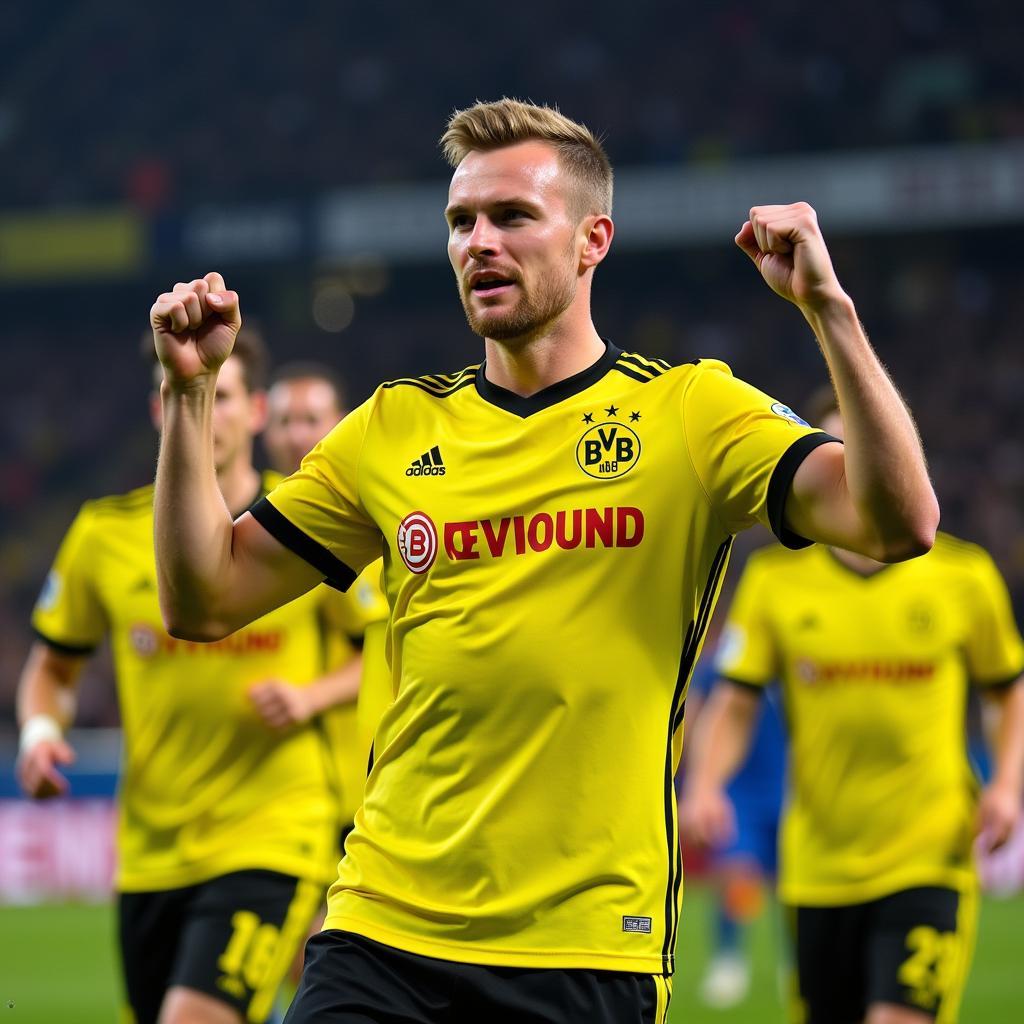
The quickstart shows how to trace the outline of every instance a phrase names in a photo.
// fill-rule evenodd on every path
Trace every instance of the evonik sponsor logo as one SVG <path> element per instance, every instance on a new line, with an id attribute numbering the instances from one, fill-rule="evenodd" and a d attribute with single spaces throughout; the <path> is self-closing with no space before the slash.
<path id="1" fill-rule="evenodd" d="M 207 643 L 202 643 L 172 638 L 161 629 L 146 623 L 136 623 L 129 628 L 129 640 L 136 655 L 145 658 L 176 655 L 194 657 L 203 657 L 219 655 L 242 656 L 252 655 L 257 656 L 275 653 L 280 650 L 286 638 L 284 631 L 277 629 L 244 629 L 218 641 Z"/>
<path id="2" fill-rule="evenodd" d="M 936 675 L 936 664 L 932 661 L 877 660 L 819 661 L 808 658 L 800 658 L 794 665 L 796 676 L 803 684 L 815 686 L 846 683 L 895 684 L 929 683 Z"/>
<path id="3" fill-rule="evenodd" d="M 643 541 L 645 530 L 645 517 L 639 508 L 628 506 L 608 506 L 603 508 L 572 509 L 491 519 L 448 522 L 444 524 L 443 541 L 445 554 L 453 561 L 479 559 L 485 554 L 495 558 L 507 555 L 523 556 L 530 552 L 541 553 L 553 547 L 563 550 L 636 547 Z"/>

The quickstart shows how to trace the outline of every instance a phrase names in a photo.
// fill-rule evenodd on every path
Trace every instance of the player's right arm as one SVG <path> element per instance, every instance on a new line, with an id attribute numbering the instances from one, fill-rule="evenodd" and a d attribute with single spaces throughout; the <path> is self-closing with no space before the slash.
<path id="1" fill-rule="evenodd" d="M 16 770 L 19 783 L 25 795 L 38 800 L 63 795 L 68 791 L 68 782 L 58 768 L 75 762 L 74 750 L 65 740 L 63 734 L 75 716 L 75 685 L 86 656 L 59 651 L 44 642 L 36 642 L 31 648 L 20 678 L 17 695 L 18 720 L 21 730 Z"/>
<path id="2" fill-rule="evenodd" d="M 705 702 L 691 738 L 680 808 L 680 829 L 688 838 L 702 845 L 718 848 L 733 839 L 736 827 L 734 810 L 725 789 L 748 757 L 758 716 L 761 695 L 756 689 L 720 679 Z"/>
<path id="3" fill-rule="evenodd" d="M 157 354 L 164 369 L 162 437 L 155 492 L 155 540 L 160 604 L 168 632 L 178 638 L 202 641 L 217 640 L 275 608 L 305 593 L 325 577 L 277 540 L 247 512 L 234 523 L 218 489 L 213 458 L 212 419 L 217 373 L 231 352 L 241 321 L 237 294 L 227 290 L 220 274 L 212 273 L 160 295 L 150 312 Z"/>

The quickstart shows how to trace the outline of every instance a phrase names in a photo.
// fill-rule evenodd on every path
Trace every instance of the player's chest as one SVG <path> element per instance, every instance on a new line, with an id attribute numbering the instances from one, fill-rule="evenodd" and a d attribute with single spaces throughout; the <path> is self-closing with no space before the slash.
<path id="1" fill-rule="evenodd" d="M 641 397 L 587 401 L 532 417 L 496 416 L 480 424 L 442 417 L 378 441 L 364 461 L 362 493 L 372 495 L 368 509 L 386 537 L 396 538 L 402 528 L 436 533 L 438 543 L 457 559 L 461 553 L 494 557 L 509 553 L 632 543 L 641 532 L 685 511 L 685 453 L 679 431 L 659 422 L 658 408 Z"/>
<path id="2" fill-rule="evenodd" d="M 879 587 L 872 584 L 887 581 L 840 581 L 836 584 L 793 581 L 787 593 L 779 593 L 771 614 L 777 645 L 791 672 L 797 677 L 834 680 L 930 678 L 949 658 L 957 657 L 964 643 L 963 622 L 952 596 L 929 586 L 925 580 L 907 585 Z"/>

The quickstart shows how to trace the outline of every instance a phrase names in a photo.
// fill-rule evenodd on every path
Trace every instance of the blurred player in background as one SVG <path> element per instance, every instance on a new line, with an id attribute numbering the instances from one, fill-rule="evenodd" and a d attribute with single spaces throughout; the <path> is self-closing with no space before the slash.
<path id="1" fill-rule="evenodd" d="M 320 713 L 333 756 L 340 789 L 341 842 L 351 828 L 365 781 L 370 744 L 360 741 L 356 723 L 356 703 L 366 667 L 373 666 L 372 680 L 388 675 L 383 653 L 388 606 L 379 584 L 382 565 L 377 562 L 366 569 L 349 591 L 324 602 L 328 621 L 324 634 L 327 665 L 335 670 L 334 686 L 299 686 L 278 681 L 264 683 L 250 691 L 257 707 L 271 725 L 300 724 Z M 325 364 L 298 361 L 276 369 L 267 396 L 267 423 L 261 439 L 274 469 L 287 476 L 297 471 L 303 458 L 349 411 L 345 388 L 340 376 Z M 364 647 L 371 657 L 364 658 Z"/>
<path id="2" fill-rule="evenodd" d="M 726 791 L 735 814 L 725 842 L 711 851 L 715 888 L 712 929 L 712 955 L 700 985 L 699 996 L 706 1005 L 723 1010 L 743 1002 L 749 990 L 751 973 L 746 943 L 747 927 L 766 909 L 766 895 L 773 889 L 777 870 L 777 839 L 785 777 L 786 737 L 777 687 L 769 687 L 760 708 L 749 752 Z M 717 671 L 713 657 L 702 657 L 695 670 L 687 698 L 687 720 L 693 731 L 715 682 Z M 682 776 L 685 780 L 688 750 L 685 744 Z"/>
<path id="3" fill-rule="evenodd" d="M 18 775 L 25 793 L 37 799 L 61 795 L 68 786 L 59 769 L 75 757 L 62 732 L 74 718 L 74 685 L 84 660 L 107 635 L 111 639 L 123 729 L 123 751 L 119 791 L 118 872 L 119 941 L 128 1005 L 136 1024 L 233 1024 L 267 1019 L 277 989 L 302 941 L 336 864 L 337 800 L 328 778 L 327 753 L 319 730 L 295 719 L 270 730 L 249 701 L 250 686 L 270 680 L 287 680 L 289 686 L 316 686 L 323 670 L 322 609 L 329 589 L 321 587 L 259 619 L 217 645 L 199 645 L 169 637 L 162 625 L 153 552 L 153 487 L 85 503 L 65 537 L 33 615 L 38 638 L 28 657 L 17 695 L 22 728 Z M 253 468 L 253 438 L 264 425 L 266 352 L 260 335 L 247 329 L 218 373 L 212 412 L 212 448 L 220 499 L 237 515 L 274 486 L 281 477 Z M 153 421 L 160 427 L 160 404 L 153 392 Z"/>
<path id="4" fill-rule="evenodd" d="M 613 239 L 611 165 L 592 133 L 553 110 L 505 99 L 454 114 L 442 142 L 454 170 L 446 213 L 449 255 L 469 324 L 484 340 L 485 361 L 460 372 L 389 381 L 341 423 L 267 499 L 233 522 L 216 496 L 207 440 L 213 369 L 228 355 L 241 319 L 238 297 L 215 272 L 159 296 L 151 311 L 167 420 L 156 481 L 156 535 L 166 622 L 177 634 L 212 641 L 327 578 L 343 588 L 384 552 L 395 697 L 376 732 L 373 767 L 330 901 L 325 931 L 311 940 L 290 1022 L 558 1021 L 562 1024 L 662 1024 L 667 1014 L 682 882 L 673 781 L 680 746 L 684 698 L 736 532 L 761 521 L 794 547 L 819 539 L 895 561 L 929 549 L 939 515 L 912 420 L 860 329 L 852 302 L 839 285 L 813 212 L 806 204 L 754 208 L 735 239 L 773 289 L 797 305 L 816 332 L 856 429 L 845 447 L 711 361 L 672 367 L 604 342 L 590 317 L 592 280 Z"/>
<path id="5" fill-rule="evenodd" d="M 745 755 L 764 685 L 782 679 L 790 746 L 789 796 L 782 828 L 779 897 L 787 909 L 798 983 L 793 1019 L 804 1024 L 950 1024 L 955 1021 L 974 945 L 977 909 L 973 838 L 987 851 L 1005 842 L 1020 814 L 1024 771 L 1024 651 L 1005 584 L 989 556 L 977 547 L 941 534 L 929 555 L 893 567 L 826 545 L 792 553 L 776 546 L 753 554 L 744 571 L 728 618 L 719 660 L 721 678 L 694 733 L 683 807 L 684 822 L 693 836 L 714 846 L 731 830 L 732 813 L 724 787 Z M 967 761 L 965 719 L 968 683 L 974 684 L 1000 708 L 993 779 L 979 796 Z M 838 437 L 844 428 L 833 402 L 817 422 Z"/>

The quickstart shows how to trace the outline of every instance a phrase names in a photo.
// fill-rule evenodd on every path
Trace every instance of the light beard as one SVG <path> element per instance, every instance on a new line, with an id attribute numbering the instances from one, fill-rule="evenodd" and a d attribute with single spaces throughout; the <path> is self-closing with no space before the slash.
<path id="1" fill-rule="evenodd" d="M 471 297 L 460 290 L 460 296 L 469 326 L 478 335 L 495 341 L 508 342 L 520 339 L 524 342 L 543 334 L 551 323 L 559 318 L 570 306 L 576 295 L 577 281 L 575 276 L 570 272 L 560 277 L 543 278 L 535 299 L 528 295 L 523 288 L 521 281 L 516 283 L 522 293 L 518 302 L 501 317 L 479 317 L 472 305 Z"/>

